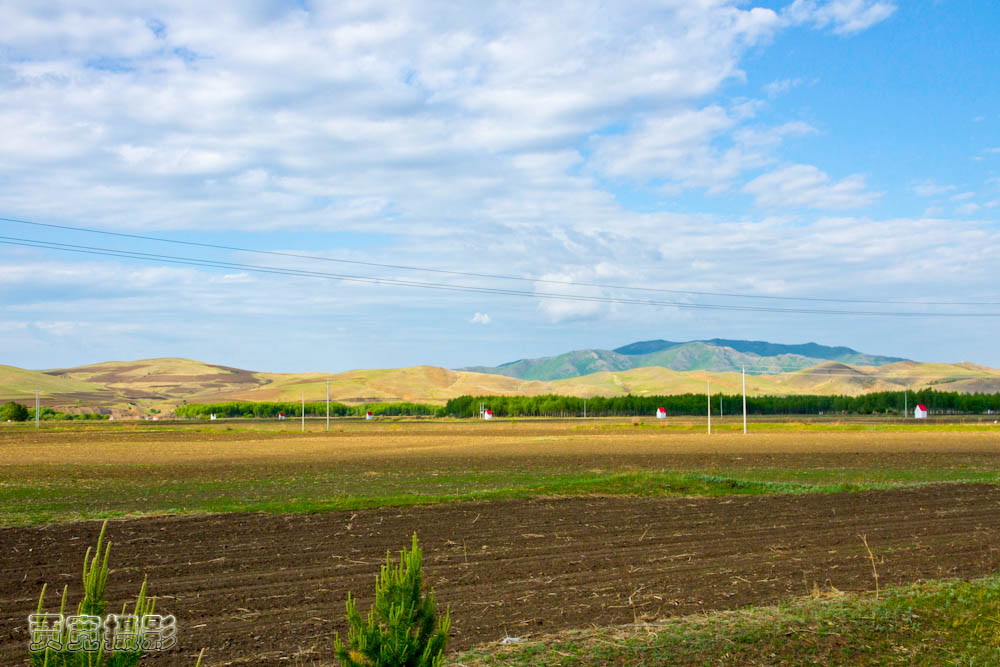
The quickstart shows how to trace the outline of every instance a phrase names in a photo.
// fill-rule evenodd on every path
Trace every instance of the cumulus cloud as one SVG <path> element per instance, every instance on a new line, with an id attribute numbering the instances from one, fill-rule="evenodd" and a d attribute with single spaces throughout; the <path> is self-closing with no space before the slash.
<path id="1" fill-rule="evenodd" d="M 943 221 L 838 220 L 834 227 L 787 212 L 731 216 L 625 205 L 616 188 L 643 187 L 659 195 L 702 189 L 715 194 L 744 187 L 765 208 L 852 209 L 874 201 L 861 175 L 834 180 L 817 165 L 782 166 L 787 142 L 817 131 L 795 115 L 767 114 L 773 102 L 742 98 L 746 55 L 794 24 L 850 34 L 889 16 L 886 2 L 798 2 L 782 13 L 727 0 L 565 4 L 439 6 L 423 3 L 214 3 L 210 22 L 200 6 L 170 2 L 149 5 L 112 1 L 88 7 L 14 0 L 0 5 L 0 124 L 17 130 L 0 133 L 0 212 L 11 216 L 204 240 L 393 265 L 350 268 L 359 275 L 482 287 L 498 281 L 480 277 L 407 271 L 406 265 L 616 285 L 785 294 L 869 289 L 869 273 L 847 285 L 848 259 L 818 250 L 835 241 L 885 268 L 885 285 L 907 285 L 909 262 L 948 285 L 953 267 L 969 285 L 976 264 L 954 259 L 997 247 L 996 236 L 978 227 L 957 233 Z M 116 259 L 75 261 L 6 249 L 0 267 L 7 314 L 18 322 L 146 323 L 137 351 L 155 334 L 183 342 L 216 339 L 224 361 L 234 336 L 256 336 L 258 357 L 269 358 L 275 337 L 292 330 L 327 346 L 344 332 L 344 345 L 390 336 L 385 321 L 401 322 L 400 334 L 434 344 L 441 313 L 475 312 L 471 322 L 634 322 L 635 308 L 575 300 L 572 296 L 637 296 L 681 302 L 690 297 L 579 285 L 536 284 L 536 299 L 497 298 L 485 314 L 481 295 L 262 274 L 231 267 L 222 271 L 192 267 L 148 268 Z M 253 262 L 337 272 L 331 263 L 256 256 Z M 677 322 L 684 312 L 665 307 L 642 311 L 665 322 Z M 301 300 L 303 318 L 287 325 L 289 293 Z M 349 363 L 395 363 L 379 345 L 372 358 Z M 764 93 L 778 96 L 798 81 L 775 81 Z M 220 253 L 223 260 L 247 262 L 242 253 Z"/>
<path id="2" fill-rule="evenodd" d="M 144 7 L 110 1 L 83 12 L 69 6 L 44 7 L 29 1 L 5 3 L 0 17 L 5 93 L 0 122 L 19 131 L 0 135 L 0 175 L 7 179 L 0 205 L 24 216 L 85 219 L 103 225 L 184 229 L 391 229 L 405 218 L 413 230 L 440 228 L 442 211 L 466 211 L 526 184 L 518 160 L 526 153 L 575 150 L 590 134 L 635 112 L 685 107 L 741 74 L 737 65 L 743 53 L 781 28 L 776 12 L 714 0 L 696 7 L 684 2 L 573 6 L 554 3 L 512 11 L 498 3 L 461 9 L 374 2 L 364 6 L 273 6 L 265 11 L 234 2 L 215 3 L 212 22 L 195 6 L 176 2 Z M 705 164 L 704 170 L 727 172 L 726 157 L 721 165 Z M 378 202 L 382 205 L 351 209 L 355 201 Z M 549 165 L 550 178 L 566 167 Z M 386 212 L 391 210 L 396 224 L 387 224 Z"/>
<path id="3" fill-rule="evenodd" d="M 757 204 L 765 207 L 784 208 L 839 209 L 861 208 L 870 204 L 882 194 L 868 190 L 863 176 L 857 174 L 846 177 L 838 181 L 832 181 L 829 175 L 812 165 L 796 164 L 775 170 L 757 177 L 743 187 L 743 191 L 754 196 Z"/>

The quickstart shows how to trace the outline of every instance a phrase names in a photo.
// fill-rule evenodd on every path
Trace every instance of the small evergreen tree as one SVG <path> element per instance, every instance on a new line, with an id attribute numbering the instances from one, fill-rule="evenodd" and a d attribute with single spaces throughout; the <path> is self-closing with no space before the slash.
<path id="1" fill-rule="evenodd" d="M 411 551 L 403 549 L 398 567 L 393 566 L 390 555 L 376 580 L 376 599 L 365 620 L 360 616 L 353 598 L 349 595 L 347 603 L 347 617 L 349 625 L 348 644 L 344 644 L 338 635 L 335 641 L 335 655 L 344 667 L 438 667 L 443 664 L 443 655 L 450 626 L 450 612 L 437 619 L 433 592 L 422 595 L 422 553 L 414 532 Z"/>
<path id="2" fill-rule="evenodd" d="M 10 400 L 0 408 L 0 421 L 13 421 L 18 422 L 27 420 L 29 416 L 29 411 L 25 406 Z"/>

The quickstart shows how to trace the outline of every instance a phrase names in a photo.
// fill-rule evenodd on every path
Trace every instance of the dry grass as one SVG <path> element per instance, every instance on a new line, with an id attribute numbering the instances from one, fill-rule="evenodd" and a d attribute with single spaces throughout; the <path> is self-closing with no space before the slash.
<path id="1" fill-rule="evenodd" d="M 335 423 L 333 432 L 323 432 L 323 422 L 307 422 L 307 433 L 298 433 L 299 422 L 267 425 L 284 431 L 269 431 L 181 430 L 102 428 L 75 431 L 0 430 L 0 460 L 22 464 L 91 464 L 102 461 L 135 464 L 267 461 L 326 461 L 397 458 L 446 458 L 468 459 L 504 457 L 522 459 L 613 457 L 668 457 L 674 455 L 851 454 L 868 455 L 912 453 L 965 453 L 1000 454 L 1000 431 L 927 432 L 777 432 L 704 434 L 653 429 L 580 429 L 572 422 L 533 423 L 528 421 L 496 422 L 417 422 Z"/>
<path id="2" fill-rule="evenodd" d="M 292 461 L 440 457 L 467 459 L 504 457 L 521 459 L 574 457 L 668 457 L 674 455 L 851 454 L 868 455 L 912 453 L 946 454 L 950 452 L 1000 454 L 1000 430 L 946 432 L 936 431 L 849 431 L 728 433 L 676 432 L 658 428 L 631 428 L 627 420 L 603 420 L 600 426 L 619 425 L 623 428 L 580 428 L 577 422 L 494 421 L 490 422 L 335 422 L 332 432 L 324 432 L 324 421 L 307 422 L 307 433 L 300 433 L 298 420 L 261 424 L 269 430 L 229 431 L 225 426 L 203 429 L 84 427 L 67 431 L 18 429 L 0 429 L 0 460 L 25 464 L 91 464 L 101 461 L 141 464 L 197 463 L 203 461 Z"/>

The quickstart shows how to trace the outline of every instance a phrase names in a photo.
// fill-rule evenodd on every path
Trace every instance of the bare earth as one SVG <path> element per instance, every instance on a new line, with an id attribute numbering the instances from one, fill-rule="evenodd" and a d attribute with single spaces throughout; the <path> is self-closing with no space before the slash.
<path id="1" fill-rule="evenodd" d="M 387 550 L 398 551 L 416 530 L 425 549 L 425 573 L 441 604 L 452 607 L 454 649 L 519 636 L 773 602 L 808 593 L 815 583 L 823 589 L 860 590 L 873 588 L 871 566 L 859 536 L 865 534 L 875 553 L 882 586 L 931 578 L 980 576 L 1000 569 L 1000 488 L 984 485 L 942 485 L 852 494 L 722 498 L 592 498 L 527 500 L 305 515 L 235 514 L 152 518 L 111 522 L 113 572 L 109 588 L 111 607 L 133 598 L 145 573 L 162 612 L 178 616 L 179 646 L 153 661 L 162 665 L 191 665 L 198 650 L 205 646 L 207 664 L 286 665 L 330 661 L 334 631 L 343 632 L 344 601 L 350 590 L 359 596 L 362 610 L 369 606 L 375 576 Z M 84 550 L 96 540 L 99 522 L 76 522 L 48 526 L 0 529 L 0 663 L 22 665 L 27 642 L 26 615 L 34 610 L 43 582 L 55 592 L 68 582 L 72 595 L 80 592 L 79 570 Z M 57 607 L 56 595 L 50 592 L 48 610 Z"/>

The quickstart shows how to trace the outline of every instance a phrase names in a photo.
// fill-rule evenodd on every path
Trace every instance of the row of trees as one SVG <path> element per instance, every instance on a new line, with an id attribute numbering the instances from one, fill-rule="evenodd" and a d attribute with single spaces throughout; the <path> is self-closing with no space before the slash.
<path id="1" fill-rule="evenodd" d="M 497 416 L 581 416 L 586 402 L 586 414 L 590 416 L 618 416 L 653 415 L 658 407 L 665 407 L 669 415 L 705 415 L 707 407 L 705 394 L 682 394 L 666 396 L 633 396 L 580 398 L 556 395 L 524 396 L 462 396 L 448 401 L 441 413 L 457 417 L 478 417 L 480 403 L 484 404 Z M 747 397 L 747 412 L 759 415 L 839 413 L 850 414 L 903 414 L 904 408 L 904 392 L 875 392 L 856 396 L 828 395 L 808 395 Z M 1000 392 L 995 394 L 946 392 L 925 389 L 908 393 L 905 404 L 910 411 L 919 403 L 925 404 L 932 413 L 963 414 L 981 414 L 989 411 L 1000 412 Z M 713 394 L 711 401 L 713 414 L 727 415 L 742 414 L 742 395 Z"/>
<path id="2" fill-rule="evenodd" d="M 302 413 L 302 402 L 269 402 L 231 401 L 227 402 L 207 404 L 195 403 L 179 406 L 174 412 L 175 416 L 187 418 L 206 418 L 213 414 L 219 417 L 268 418 L 277 418 L 282 412 L 288 417 L 300 417 Z M 350 406 L 332 401 L 329 406 L 331 416 L 363 416 L 369 411 L 378 416 L 425 416 L 438 414 L 439 410 L 436 406 L 408 402 L 388 403 L 372 403 L 360 406 Z M 305 415 L 310 416 L 325 416 L 327 412 L 327 405 L 325 401 L 305 402 Z"/>
<path id="3" fill-rule="evenodd" d="M 409 402 L 379 403 L 351 406 L 335 402 L 330 403 L 330 416 L 363 416 L 369 411 L 378 416 L 449 416 L 463 418 L 478 416 L 480 404 L 485 404 L 497 416 L 580 416 L 585 413 L 590 416 L 621 416 L 652 415 L 658 407 L 664 407 L 669 415 L 704 415 L 707 407 L 705 394 L 695 394 L 580 398 L 550 394 L 537 396 L 467 395 L 449 400 L 444 407 Z M 759 415 L 792 414 L 903 414 L 905 404 L 911 411 L 917 403 L 924 403 L 933 414 L 980 414 L 1000 411 L 1000 394 L 944 392 L 925 389 L 909 393 L 905 403 L 903 392 L 877 392 L 854 396 L 832 395 L 807 395 L 747 397 L 747 413 Z M 269 402 L 231 401 L 211 404 L 194 403 L 180 406 L 174 411 L 176 416 L 186 418 L 206 418 L 213 413 L 219 417 L 276 418 L 282 413 L 289 417 L 302 416 L 301 402 Z M 733 415 L 742 413 L 742 395 L 713 394 L 711 401 L 713 414 Z M 14 401 L 0 407 L 0 421 L 34 420 L 34 411 Z M 44 407 L 40 409 L 40 419 L 107 419 L 106 414 L 67 414 Z M 305 415 L 326 416 L 326 401 L 305 402 Z"/>
<path id="4" fill-rule="evenodd" d="M 13 401 L 9 401 L 0 407 L 0 421 L 11 421 L 15 422 L 26 421 L 33 421 L 35 417 L 35 410 Z M 60 412 L 47 407 L 40 407 L 39 412 L 39 420 L 97 420 L 108 419 L 107 415 L 103 415 L 96 413 L 88 413 L 76 414 Z"/>

